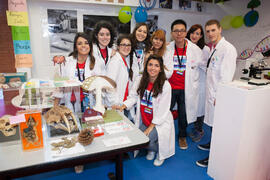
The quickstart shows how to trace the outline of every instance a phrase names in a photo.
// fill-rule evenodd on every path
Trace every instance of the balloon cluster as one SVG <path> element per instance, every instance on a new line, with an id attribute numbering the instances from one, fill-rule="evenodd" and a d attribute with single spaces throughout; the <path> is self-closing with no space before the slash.
<path id="1" fill-rule="evenodd" d="M 132 12 L 130 7 L 128 6 L 124 6 L 124 7 L 120 9 L 118 16 L 118 18 L 120 22 L 126 24 L 124 23 L 128 23 L 131 20 L 132 16 Z M 135 11 L 134 16 L 137 23 L 144 22 L 146 21 L 148 16 L 147 13 L 147 9 L 141 6 L 138 6 Z"/>
<path id="2" fill-rule="evenodd" d="M 251 12 L 250 10 L 244 17 L 240 15 L 241 16 L 234 16 L 230 15 L 224 16 L 220 22 L 222 28 L 226 30 L 232 28 L 230 27 L 236 28 L 240 28 L 244 23 L 247 27 L 251 27 L 255 25 L 258 21 L 259 17 L 259 13 L 255 10 L 253 9 L 261 5 L 259 0 L 252 0 L 248 3 L 247 8 L 251 8 Z"/>

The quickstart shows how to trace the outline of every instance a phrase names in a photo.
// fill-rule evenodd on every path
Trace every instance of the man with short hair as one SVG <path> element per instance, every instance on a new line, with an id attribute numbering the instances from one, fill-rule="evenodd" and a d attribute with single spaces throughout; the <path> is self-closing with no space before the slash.
<path id="1" fill-rule="evenodd" d="M 216 98 L 217 88 L 219 83 L 226 83 L 232 81 L 235 72 L 236 66 L 237 51 L 233 45 L 227 41 L 222 36 L 222 29 L 218 20 L 209 20 L 205 26 L 206 35 L 210 42 L 210 47 L 209 60 L 205 63 L 206 69 L 206 96 L 205 113 L 205 117 L 204 122 L 211 127 L 213 126 L 214 111 L 216 102 Z M 209 157 L 195 162 L 197 165 L 203 167 L 208 167 L 208 161 Z M 210 142 L 202 145 L 198 145 L 198 148 L 202 150 L 210 150 Z"/>
<path id="2" fill-rule="evenodd" d="M 202 53 L 201 49 L 190 41 L 185 38 L 187 34 L 186 26 L 187 26 L 185 21 L 181 19 L 176 19 L 171 25 L 171 35 L 174 41 L 171 42 L 167 47 L 166 52 L 164 56 L 164 63 L 168 71 L 167 77 L 171 85 L 172 89 L 171 110 L 172 110 L 177 102 L 178 120 L 178 140 L 180 149 L 187 149 L 188 147 L 186 140 L 187 132 L 186 133 L 187 123 L 195 122 L 197 117 L 198 94 L 199 72 L 199 64 L 202 60 Z"/>

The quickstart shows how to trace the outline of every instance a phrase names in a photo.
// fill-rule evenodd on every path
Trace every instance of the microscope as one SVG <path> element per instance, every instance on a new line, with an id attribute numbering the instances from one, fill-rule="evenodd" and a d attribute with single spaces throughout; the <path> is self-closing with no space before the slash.
<path id="1" fill-rule="evenodd" d="M 256 85 L 258 86 L 270 84 L 270 76 L 266 74 L 264 75 L 263 76 L 263 71 L 270 71 L 270 67 L 268 67 L 267 63 L 264 61 L 270 57 L 270 50 L 269 50 L 264 53 L 262 53 L 264 57 L 256 62 L 258 63 L 252 62 L 249 68 L 250 69 L 244 69 L 243 68 L 242 73 L 245 74 L 249 73 L 249 78 L 245 77 L 241 77 L 240 79 L 249 81 L 248 82 L 248 84 Z"/>

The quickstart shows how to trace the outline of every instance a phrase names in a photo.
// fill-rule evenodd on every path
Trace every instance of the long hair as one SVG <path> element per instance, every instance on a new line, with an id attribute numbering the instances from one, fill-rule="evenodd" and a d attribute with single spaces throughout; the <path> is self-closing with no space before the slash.
<path id="1" fill-rule="evenodd" d="M 163 86 L 166 80 L 166 77 L 164 69 L 164 65 L 162 56 L 161 56 L 154 54 L 149 56 L 146 62 L 146 65 L 144 69 L 142 77 L 140 81 L 139 86 L 137 90 L 137 92 L 142 100 L 144 93 L 147 88 L 148 84 L 150 81 L 149 75 L 147 71 L 147 67 L 149 63 L 149 61 L 153 59 L 158 61 L 160 66 L 160 70 L 161 70 L 158 75 L 158 76 L 155 81 L 153 85 L 153 93 L 152 97 L 157 97 L 158 95 L 158 94 L 162 93 Z"/>
<path id="2" fill-rule="evenodd" d="M 196 30 L 200 29 L 201 31 L 201 35 L 202 35 L 200 39 L 198 41 L 196 45 L 200 47 L 202 49 L 203 49 L 205 45 L 204 32 L 202 26 L 200 24 L 196 24 L 192 26 L 191 26 L 187 34 L 187 39 L 191 40 L 190 37 L 190 35 L 196 31 Z"/>
<path id="3" fill-rule="evenodd" d="M 106 21 L 100 21 L 96 23 L 93 31 L 92 34 L 93 43 L 97 44 L 98 45 L 99 45 L 98 38 L 97 39 L 98 34 L 101 29 L 101 28 L 105 28 L 109 30 L 111 38 L 109 43 L 108 46 L 109 47 L 111 48 L 112 47 L 115 36 L 115 32 L 114 28 L 111 23 L 110 23 Z"/>
<path id="4" fill-rule="evenodd" d="M 74 59 L 77 59 L 78 57 L 77 41 L 79 37 L 81 37 L 87 40 L 88 43 L 90 47 L 89 55 L 90 59 L 90 70 L 92 70 L 94 68 L 95 64 L 95 59 L 93 55 L 93 47 L 92 42 L 89 35 L 85 33 L 81 32 L 79 32 L 75 35 L 73 47 L 73 52 L 70 53 L 69 56 L 73 56 Z"/>
<path id="5" fill-rule="evenodd" d="M 146 26 L 147 31 L 147 35 L 145 40 L 143 42 L 145 45 L 144 51 L 147 52 L 149 51 L 151 47 L 150 38 L 149 28 L 147 24 L 145 23 L 140 23 L 136 24 L 136 25 L 131 35 L 132 39 L 133 49 L 137 49 L 137 46 L 139 42 L 136 38 L 136 31 L 142 26 Z"/>
<path id="6" fill-rule="evenodd" d="M 157 38 L 163 41 L 162 47 L 159 49 L 158 49 L 156 54 L 160 56 L 163 56 L 166 49 L 166 35 L 164 31 L 162 30 L 156 30 L 152 35 L 150 40 L 153 45 L 153 39 Z M 155 53 L 155 50 L 154 51 Z"/>
<path id="7" fill-rule="evenodd" d="M 133 60 L 133 55 L 134 51 L 132 47 L 132 45 L 131 46 L 131 50 L 129 54 L 130 61 L 129 68 L 130 66 L 129 73 L 129 77 L 131 80 L 132 82 L 133 78 L 133 72 L 132 68 Z M 132 43 L 132 39 L 131 39 L 130 35 L 126 35 L 127 34 L 123 35 L 120 35 L 118 39 L 117 40 L 117 46 L 119 47 L 122 41 L 122 40 L 126 39 L 130 41 L 131 45 Z"/>

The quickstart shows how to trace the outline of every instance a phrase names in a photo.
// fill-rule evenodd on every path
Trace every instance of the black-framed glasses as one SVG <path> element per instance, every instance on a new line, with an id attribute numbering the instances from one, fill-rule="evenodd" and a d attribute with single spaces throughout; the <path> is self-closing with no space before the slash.
<path id="1" fill-rule="evenodd" d="M 187 31 L 184 29 L 175 29 L 177 30 L 173 30 L 172 32 L 177 33 L 185 33 Z"/>
<path id="2" fill-rule="evenodd" d="M 120 44 L 120 46 L 125 47 L 131 47 L 131 44 Z"/>

